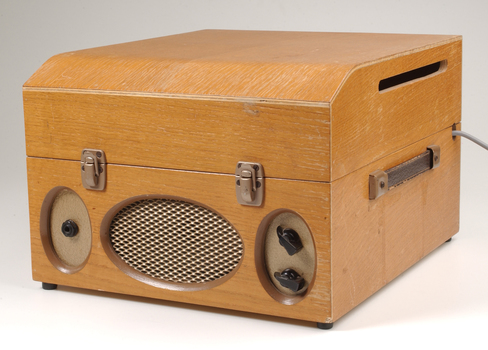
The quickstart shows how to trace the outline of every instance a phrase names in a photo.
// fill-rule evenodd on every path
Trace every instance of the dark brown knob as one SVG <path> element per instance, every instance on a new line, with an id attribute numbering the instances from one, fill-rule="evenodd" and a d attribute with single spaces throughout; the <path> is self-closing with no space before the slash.
<path id="1" fill-rule="evenodd" d="M 296 292 L 303 288 L 305 281 L 295 270 L 288 268 L 280 272 L 275 272 L 274 277 L 279 281 L 280 285 L 291 290 L 291 291 Z"/>
<path id="2" fill-rule="evenodd" d="M 277 228 L 277 233 L 279 240 L 280 245 L 284 247 L 289 255 L 291 256 L 293 255 L 302 249 L 303 245 L 297 232 L 292 229 L 287 228 L 283 229 L 280 225 Z"/>

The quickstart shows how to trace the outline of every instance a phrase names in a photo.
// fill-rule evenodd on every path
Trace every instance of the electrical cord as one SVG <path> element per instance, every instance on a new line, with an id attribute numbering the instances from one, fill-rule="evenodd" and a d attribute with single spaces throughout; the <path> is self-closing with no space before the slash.
<path id="1" fill-rule="evenodd" d="M 452 134 L 453 137 L 458 136 L 464 137 L 477 144 L 487 150 L 488 150 L 488 144 L 482 141 L 475 137 L 470 134 L 463 131 L 454 130 L 453 129 Z"/>

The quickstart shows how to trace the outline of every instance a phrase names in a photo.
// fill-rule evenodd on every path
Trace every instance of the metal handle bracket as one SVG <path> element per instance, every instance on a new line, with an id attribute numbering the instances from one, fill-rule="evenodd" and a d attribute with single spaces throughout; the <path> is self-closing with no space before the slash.
<path id="1" fill-rule="evenodd" d="M 436 145 L 431 145 L 427 147 L 427 151 L 407 161 L 387 170 L 376 170 L 369 175 L 369 199 L 373 200 L 378 198 L 386 193 L 390 190 L 431 169 L 437 168 L 440 164 L 440 147 Z"/>

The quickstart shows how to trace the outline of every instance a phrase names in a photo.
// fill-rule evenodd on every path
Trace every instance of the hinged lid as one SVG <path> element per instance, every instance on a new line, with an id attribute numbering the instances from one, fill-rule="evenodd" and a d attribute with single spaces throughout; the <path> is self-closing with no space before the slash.
<path id="1" fill-rule="evenodd" d="M 237 161 L 262 163 L 268 177 L 321 181 L 331 181 L 424 137 L 460 121 L 461 41 L 459 36 L 339 33 L 231 31 L 212 30 L 196 32 L 61 54 L 50 58 L 24 85 L 24 101 L 27 152 L 28 156 L 77 160 L 82 148 L 104 149 L 108 163 L 233 174 Z M 438 67 L 436 71 L 402 81 L 386 79 L 425 67 Z"/>

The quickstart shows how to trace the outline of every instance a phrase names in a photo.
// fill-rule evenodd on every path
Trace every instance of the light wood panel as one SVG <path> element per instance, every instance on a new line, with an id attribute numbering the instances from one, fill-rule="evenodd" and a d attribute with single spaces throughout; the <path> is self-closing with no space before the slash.
<path id="1" fill-rule="evenodd" d="M 462 42 L 460 40 L 448 44 L 408 54 L 362 67 L 353 71 L 341 87 L 331 105 L 331 182 L 343 176 L 389 154 L 461 121 L 461 88 Z M 380 80 L 443 60 L 447 60 L 447 68 L 442 72 L 382 92 L 378 89 Z"/>
<path id="2" fill-rule="evenodd" d="M 207 30 L 67 53 L 55 56 L 46 62 L 26 83 L 25 87 L 39 87 L 106 90 L 111 91 L 153 92 L 179 94 L 225 96 L 329 102 L 350 70 L 355 66 L 411 51 L 429 47 L 456 40 L 457 36 L 348 33 L 331 33 Z"/>
<path id="3" fill-rule="evenodd" d="M 451 127 L 388 156 L 331 183 L 331 202 L 332 292 L 333 320 L 338 319 L 455 234 L 459 229 L 460 150 L 460 139 L 452 140 Z M 439 145 L 441 149 L 441 163 L 438 168 L 430 170 L 403 184 L 375 200 L 369 200 L 368 178 L 370 173 L 378 169 L 385 170 L 404 162 L 425 151 L 427 147 L 433 144 Z"/>
<path id="4" fill-rule="evenodd" d="M 461 121 L 461 38 L 457 36 L 332 33 L 305 33 L 222 31 L 203 31 L 57 55 L 45 63 L 24 86 L 24 98 L 33 270 L 34 279 L 51 283 L 233 309 L 319 322 L 335 321 L 458 231 L 459 221 L 459 140 L 452 141 L 450 125 Z M 213 289 L 194 292 L 169 291 L 144 284 L 122 273 L 106 256 L 99 239 L 100 223 L 108 210 L 126 198 L 144 194 L 158 194 L 185 197 L 209 206 L 233 224 L 244 240 L 245 254 L 237 274 Z M 315 282 L 309 294 L 295 305 L 284 305 L 271 298 L 260 283 L 254 262 L 254 242 L 260 221 L 271 211 L 286 208 L 301 214 L 311 229 L 317 253 Z M 39 234 L 40 207 L 45 196 L 55 186 L 65 186 L 77 192 L 87 206 L 93 229 L 92 252 L 83 270 L 67 276 L 53 267 L 44 253 Z M 441 145 L 441 165 L 371 202 L 368 196 L 368 174 L 375 170 L 389 168 L 423 152 L 432 142 Z M 236 201 L 233 174 L 238 161 L 259 162 L 265 167 L 265 203 L 259 207 L 240 206 Z M 79 157 L 83 148 L 104 149 L 108 162 L 106 191 L 87 191 L 81 186 Z M 439 61 L 447 61 L 447 68 L 431 76 L 379 92 L 379 80 Z"/>
<path id="5" fill-rule="evenodd" d="M 144 95 L 43 90 L 33 91 L 24 91 L 24 106 L 27 156 L 79 160 L 83 148 L 104 149 L 108 163 L 157 167 L 233 174 L 238 161 L 258 162 L 263 165 L 266 177 L 329 181 L 329 108 L 324 105 L 296 105 L 232 99 L 206 99 Z"/>
<path id="6" fill-rule="evenodd" d="M 24 100 L 27 152 L 29 156 L 77 160 L 82 148 L 102 148 L 107 154 L 109 163 L 213 172 L 231 174 L 237 162 L 242 160 L 263 163 L 267 177 L 330 182 L 461 120 L 461 37 L 451 36 L 394 35 L 378 34 L 246 32 L 234 31 L 204 31 L 65 54 L 46 63 L 24 86 Z M 447 70 L 434 75 L 387 91 L 378 92 L 378 83 L 382 79 L 441 60 L 447 60 Z M 279 90 L 261 90 L 253 86 L 255 78 L 251 71 Z M 155 66 L 165 72 L 162 77 L 152 71 Z M 253 81 L 239 81 L 238 74 L 243 74 Z M 218 93 L 204 84 L 218 84 Z M 158 82 L 173 88 L 158 88 Z M 206 45 L 188 46 L 198 41 Z M 307 71 L 311 67 L 318 70 L 312 74 Z M 217 47 L 212 55 L 208 47 Z M 174 61 L 184 66 L 173 67 Z M 173 62 L 167 67 L 162 62 Z M 284 80 L 275 81 L 274 76 Z"/>
<path id="7" fill-rule="evenodd" d="M 211 306 L 318 322 L 324 322 L 330 318 L 330 276 L 329 193 L 330 185 L 325 183 L 265 179 L 265 201 L 261 207 L 239 206 L 235 197 L 235 176 L 134 167 L 108 165 L 106 191 L 92 191 L 84 189 L 81 183 L 79 162 L 34 158 L 28 157 L 27 162 L 28 174 L 33 278 L 38 281 L 70 286 Z M 242 263 L 236 274 L 223 284 L 208 290 L 192 292 L 180 292 L 161 289 L 139 282 L 120 271 L 106 255 L 101 245 L 99 233 L 101 221 L 108 210 L 121 201 L 142 194 L 157 194 L 179 196 L 203 203 L 219 213 L 232 223 L 243 239 L 244 253 Z M 254 248 L 256 232 L 261 221 L 269 212 L 282 208 L 288 208 L 300 214 L 310 227 L 317 251 L 316 276 L 314 284 L 308 295 L 296 305 L 283 305 L 270 297 L 258 280 L 254 259 Z M 42 246 L 39 231 L 40 208 L 46 195 L 55 186 L 65 186 L 75 191 L 83 200 L 88 210 L 93 231 L 91 255 L 83 269 L 75 274 L 64 274 L 51 265 Z"/>

